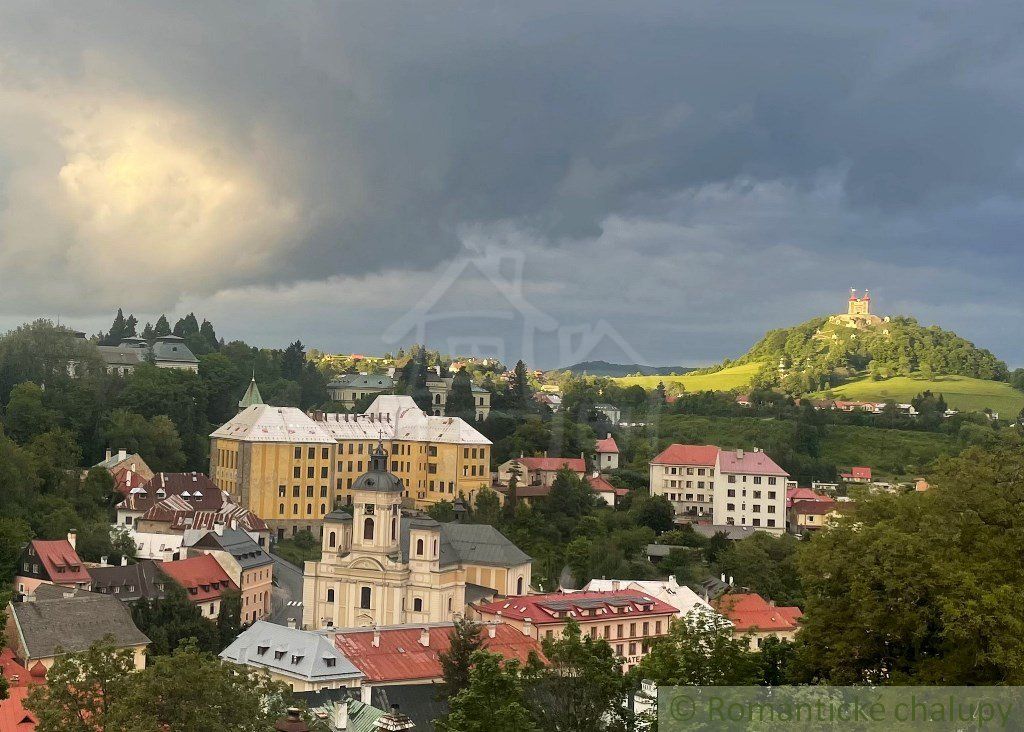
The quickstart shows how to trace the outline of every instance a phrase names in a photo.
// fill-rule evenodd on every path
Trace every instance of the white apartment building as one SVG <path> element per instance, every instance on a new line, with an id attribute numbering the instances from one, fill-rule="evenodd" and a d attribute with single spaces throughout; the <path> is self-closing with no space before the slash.
<path id="1" fill-rule="evenodd" d="M 714 508 L 714 496 L 719 448 L 715 446 L 672 444 L 650 462 L 650 494 L 664 496 L 672 503 L 676 515 L 697 519 L 702 518 L 711 519 Z"/>
<path id="2" fill-rule="evenodd" d="M 713 501 L 714 524 L 719 525 L 741 526 L 760 529 L 773 533 L 783 533 L 786 528 L 786 487 L 789 474 L 763 452 L 756 448 L 752 451 L 738 450 L 732 451 L 722 450 L 718 452 L 715 466 L 717 483 Z"/>

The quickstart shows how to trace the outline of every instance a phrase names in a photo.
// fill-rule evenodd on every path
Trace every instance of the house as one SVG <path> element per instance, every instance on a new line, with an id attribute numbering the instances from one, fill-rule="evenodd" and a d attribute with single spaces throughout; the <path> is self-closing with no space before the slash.
<path id="1" fill-rule="evenodd" d="M 629 489 L 617 488 L 597 472 L 586 477 L 587 482 L 593 491 L 608 505 L 614 507 L 620 499 L 629 494 Z"/>
<path id="2" fill-rule="evenodd" d="M 160 565 L 160 570 L 178 585 L 184 588 L 190 601 L 199 607 L 204 617 L 215 620 L 219 614 L 224 593 L 228 591 L 237 591 L 238 587 L 231 579 L 213 556 L 207 555 L 201 555 L 184 559 L 166 562 Z"/>
<path id="3" fill-rule="evenodd" d="M 100 468 L 106 469 L 114 479 L 116 491 L 125 497 L 132 488 L 143 484 L 153 477 L 153 472 L 138 453 L 129 453 L 124 449 L 120 449 L 115 452 L 108 448 L 105 453 L 105 459 L 94 466 Z"/>
<path id="4" fill-rule="evenodd" d="M 702 614 L 717 621 L 722 619 L 713 609 L 711 605 L 688 587 L 677 582 L 675 576 L 671 576 L 665 581 L 634 580 L 593 579 L 582 588 L 582 592 L 604 592 L 626 590 L 638 591 L 673 606 L 676 610 L 676 616 L 682 618 L 691 613 Z"/>
<path id="5" fill-rule="evenodd" d="M 714 518 L 716 523 L 766 530 L 770 533 L 782 534 L 786 527 L 786 486 L 789 474 L 763 452 L 755 448 L 751 451 L 739 449 L 733 451 L 720 450 L 717 457 L 716 468 L 718 486 L 714 493 Z"/>
<path id="6" fill-rule="evenodd" d="M 507 485 L 517 466 L 519 474 L 518 486 L 545 486 L 550 487 L 562 468 L 567 468 L 582 479 L 586 472 L 585 460 L 582 456 L 577 458 L 549 457 L 521 457 L 507 461 L 499 466 L 497 472 L 498 482 L 503 485 Z"/>
<path id="7" fill-rule="evenodd" d="M 52 540 L 33 539 L 23 548 L 18 560 L 14 586 L 19 595 L 32 595 L 41 584 L 50 584 L 70 588 L 88 589 L 91 584 L 91 579 L 76 551 L 76 532 L 72 530 L 66 539 Z"/>
<path id="8" fill-rule="evenodd" d="M 605 438 L 596 441 L 596 468 L 601 471 L 610 470 L 616 470 L 619 466 L 619 450 L 615 441 L 610 432 Z"/>
<path id="9" fill-rule="evenodd" d="M 130 490 L 125 499 L 117 507 L 117 524 L 124 526 L 131 527 L 153 506 L 171 496 L 179 496 L 189 506 L 205 509 L 215 509 L 220 507 L 223 502 L 221 491 L 207 476 L 193 471 L 188 473 L 156 473 L 145 483 Z"/>
<path id="10" fill-rule="evenodd" d="M 309 631 L 278 625 L 258 619 L 254 624 L 242 631 L 229 646 L 219 654 L 222 660 L 261 669 L 273 680 L 285 683 L 295 692 L 315 692 L 327 689 L 359 689 L 364 674 L 338 649 L 330 636 L 323 632 Z"/>
<path id="11" fill-rule="evenodd" d="M 693 520 L 711 520 L 714 507 L 713 499 L 714 495 L 716 462 L 718 458 L 719 448 L 713 445 L 688 445 L 675 443 L 668 446 L 649 463 L 649 482 L 651 495 L 664 497 L 672 503 L 676 515 Z"/>
<path id="12" fill-rule="evenodd" d="M 931 486 L 924 478 L 918 478 L 915 483 L 915 492 L 924 492 L 929 490 Z"/>
<path id="13" fill-rule="evenodd" d="M 758 650 L 766 637 L 774 637 L 784 640 L 793 640 L 799 628 L 799 622 L 802 612 L 798 607 L 776 606 L 773 601 L 767 601 L 758 594 L 750 593 L 727 593 L 716 598 L 712 604 L 716 611 L 725 616 L 733 625 L 733 638 L 743 638 L 749 636 L 750 650 Z"/>
<path id="14" fill-rule="evenodd" d="M 140 532 L 133 526 L 127 534 L 136 546 L 136 558 L 140 560 L 149 559 L 164 562 L 184 558 L 185 552 L 183 548 L 184 534 L 175 534 L 148 532 Z"/>
<path id="15" fill-rule="evenodd" d="M 553 412 L 557 412 L 561 410 L 562 406 L 562 399 L 560 394 L 555 393 L 535 392 L 533 396 L 534 400 L 540 404 L 549 408 Z"/>
<path id="16" fill-rule="evenodd" d="M 381 373 L 375 374 L 363 372 L 354 374 L 344 374 L 327 384 L 329 398 L 349 410 L 353 409 L 358 401 L 368 396 L 375 396 L 382 393 L 391 393 L 395 386 L 395 381 L 390 375 Z"/>
<path id="17" fill-rule="evenodd" d="M 816 481 L 812 481 L 811 486 L 811 490 L 818 494 L 833 496 L 837 493 L 839 485 L 838 483 Z"/>
<path id="18" fill-rule="evenodd" d="M 802 487 L 793 486 L 786 489 L 786 506 L 788 510 L 795 501 L 832 501 L 831 496 L 820 493 L 813 489 Z"/>
<path id="19" fill-rule="evenodd" d="M 379 444 L 371 455 L 370 471 L 361 476 L 352 487 L 354 513 L 337 510 L 325 517 L 321 561 L 306 561 L 303 582 L 303 626 L 309 629 L 450 621 L 463 612 L 475 585 L 501 595 L 525 593 L 531 582 L 532 559 L 491 526 L 483 524 L 440 523 L 426 516 L 404 516 L 400 510 L 403 488 L 401 480 L 387 470 L 388 454 Z"/>
<path id="20" fill-rule="evenodd" d="M 7 685 L 7 694 L 5 699 L 0 700 L 0 732 L 30 732 L 36 728 L 37 720 L 34 715 L 25 708 L 24 703 L 33 686 L 46 683 L 46 668 L 37 661 L 31 671 L 19 662 L 10 648 L 5 647 L 0 652 L 0 671 Z"/>
<path id="21" fill-rule="evenodd" d="M 19 602 L 12 602 L 8 604 L 6 635 L 17 662 L 35 674 L 39 668 L 48 670 L 60 655 L 86 650 L 93 644 L 110 636 L 116 648 L 129 649 L 133 652 L 135 669 L 142 669 L 145 665 L 145 649 L 150 640 L 134 625 L 128 607 L 113 596 L 51 585 L 41 585 Z"/>
<path id="22" fill-rule="evenodd" d="M 151 346 L 144 338 L 136 337 L 127 338 L 117 345 L 101 345 L 97 347 L 109 373 L 124 375 L 131 373 L 142 363 L 151 362 L 159 368 L 181 369 L 198 372 L 198 360 L 185 343 L 183 338 L 169 334 L 157 337 Z"/>
<path id="23" fill-rule="evenodd" d="M 336 647 L 363 673 L 363 689 L 401 685 L 431 685 L 441 682 L 443 674 L 439 656 L 450 648 L 454 622 L 441 622 L 409 625 L 336 629 L 328 632 Z M 535 637 L 525 634 L 519 629 L 503 622 L 490 621 L 485 623 L 481 636 L 483 649 L 500 655 L 508 660 L 514 659 L 524 663 L 535 653 L 543 659 L 540 644 Z"/>
<path id="24" fill-rule="evenodd" d="M 584 634 L 605 639 L 610 643 L 619 657 L 623 659 L 624 671 L 637 664 L 647 651 L 650 641 L 668 634 L 670 624 L 678 612 L 677 608 L 645 592 L 627 589 L 621 591 L 556 593 L 510 597 L 472 607 L 472 615 L 484 621 L 502 621 L 516 628 L 525 635 L 538 639 L 560 637 L 570 619 L 575 620 Z"/>
<path id="25" fill-rule="evenodd" d="M 742 407 L 748 408 L 752 406 L 749 394 L 743 394 L 736 397 L 736 404 Z"/>
<path id="26" fill-rule="evenodd" d="M 193 534 L 197 532 L 218 531 L 237 529 L 244 531 L 261 547 L 269 547 L 270 532 L 266 523 L 252 512 L 232 502 L 227 493 L 220 491 L 221 504 L 219 508 L 200 508 L 183 496 L 170 496 L 150 508 L 138 519 L 136 528 L 142 535 L 161 534 L 167 537 L 177 534 Z"/>
<path id="27" fill-rule="evenodd" d="M 837 515 L 837 503 L 829 498 L 824 500 L 795 500 L 788 511 L 789 530 L 797 533 L 818 530 L 827 526 L 831 518 Z"/>
<path id="28" fill-rule="evenodd" d="M 840 474 L 840 478 L 844 481 L 854 483 L 870 483 L 872 480 L 872 468 L 864 466 L 852 467 L 848 472 Z"/>
<path id="29" fill-rule="evenodd" d="M 132 564 L 125 564 L 114 566 L 104 565 L 86 568 L 92 580 L 90 589 L 92 592 L 114 596 L 122 602 L 132 604 L 140 600 L 157 600 L 165 598 L 166 577 L 160 573 L 156 562 L 148 559 Z"/>
<path id="30" fill-rule="evenodd" d="M 274 560 L 244 531 L 236 529 L 222 529 L 207 532 L 197 541 L 191 544 L 190 553 L 200 552 L 214 557 L 235 584 L 239 587 L 242 597 L 241 620 L 244 625 L 268 618 L 271 612 Z"/>
<path id="31" fill-rule="evenodd" d="M 599 403 L 594 405 L 594 412 L 601 416 L 613 425 L 619 424 L 621 421 L 621 410 L 616 406 L 606 403 Z"/>

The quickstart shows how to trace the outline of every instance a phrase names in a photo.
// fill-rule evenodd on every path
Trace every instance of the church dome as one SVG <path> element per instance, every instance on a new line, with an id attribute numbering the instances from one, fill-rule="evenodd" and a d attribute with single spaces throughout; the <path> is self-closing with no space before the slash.
<path id="1" fill-rule="evenodd" d="M 369 471 L 361 475 L 354 481 L 351 490 L 356 491 L 371 491 L 391 493 L 403 493 L 405 489 L 402 480 L 388 471 L 387 466 L 388 453 L 384 450 L 382 445 L 378 445 L 371 454 Z"/>

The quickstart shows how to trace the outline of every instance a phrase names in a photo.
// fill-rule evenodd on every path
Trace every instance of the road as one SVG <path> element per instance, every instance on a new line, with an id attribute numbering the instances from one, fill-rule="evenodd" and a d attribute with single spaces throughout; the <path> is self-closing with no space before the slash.
<path id="1" fill-rule="evenodd" d="M 274 563 L 274 587 L 272 599 L 272 612 L 270 622 L 287 626 L 289 619 L 295 619 L 297 628 L 302 626 L 302 587 L 303 581 L 302 570 L 289 562 L 271 553 Z"/>

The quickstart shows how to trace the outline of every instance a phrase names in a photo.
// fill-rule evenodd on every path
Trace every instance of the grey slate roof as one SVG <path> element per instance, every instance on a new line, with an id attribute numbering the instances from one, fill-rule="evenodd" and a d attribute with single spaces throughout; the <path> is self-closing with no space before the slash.
<path id="1" fill-rule="evenodd" d="M 266 552 L 244 531 L 236 529 L 224 529 L 222 533 L 211 531 L 194 543 L 193 547 L 203 549 L 220 549 L 231 554 L 239 564 L 243 571 L 253 568 L 273 563 L 273 558 Z"/>
<path id="2" fill-rule="evenodd" d="M 479 524 L 444 523 L 436 525 L 440 530 L 439 563 L 441 567 L 453 566 L 462 563 L 509 567 L 529 562 L 531 558 L 490 525 Z M 423 519 L 402 517 L 401 526 L 401 549 L 403 561 L 408 561 L 410 549 L 410 529 L 414 526 L 413 522 L 421 523 Z"/>
<path id="3" fill-rule="evenodd" d="M 30 660 L 57 656 L 59 647 L 64 654 L 88 649 L 92 644 L 110 635 L 119 648 L 146 644 L 150 641 L 133 623 L 128 608 L 113 596 L 75 589 L 72 597 L 64 597 L 72 591 L 62 587 L 45 584 L 36 589 L 34 601 L 11 603 L 11 609 L 17 632 L 25 644 Z"/>
<path id="4" fill-rule="evenodd" d="M 144 560 L 134 564 L 123 566 L 89 567 L 85 568 L 93 580 L 92 587 L 93 592 L 112 595 L 123 602 L 131 602 L 141 599 L 162 599 L 165 595 L 164 589 L 166 581 L 158 571 L 155 563 L 151 560 Z"/>
<path id="5" fill-rule="evenodd" d="M 324 522 L 351 522 L 353 518 L 351 514 L 339 508 L 327 514 L 324 518 Z"/>
<path id="6" fill-rule="evenodd" d="M 387 389 L 394 387 L 394 380 L 386 374 L 345 374 L 340 376 L 327 387 L 342 388 Z"/>
<path id="7" fill-rule="evenodd" d="M 198 360 L 195 356 L 185 344 L 184 340 L 176 336 L 166 336 L 158 339 L 153 345 L 151 350 L 156 361 L 171 361 L 198 364 Z"/>
<path id="8" fill-rule="evenodd" d="M 330 639 L 320 632 L 295 629 L 260 620 L 239 634 L 233 642 L 220 653 L 220 658 L 232 662 L 266 669 L 312 682 L 319 682 L 362 678 L 362 674 L 333 643 Z"/>

